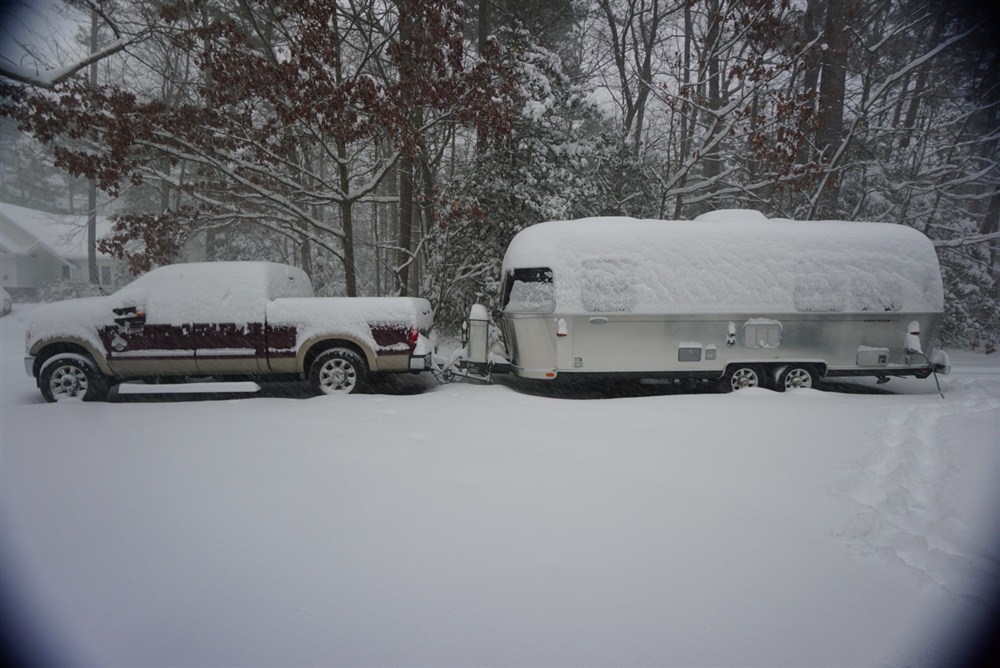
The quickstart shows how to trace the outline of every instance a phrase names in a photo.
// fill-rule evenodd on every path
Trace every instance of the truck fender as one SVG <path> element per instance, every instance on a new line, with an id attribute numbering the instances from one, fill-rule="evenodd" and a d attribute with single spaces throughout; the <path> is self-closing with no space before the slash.
<path id="1" fill-rule="evenodd" d="M 349 335 L 321 334 L 313 337 L 305 341 L 299 348 L 296 358 L 296 367 L 300 373 L 309 373 L 305 362 L 311 357 L 310 352 L 346 344 L 345 347 L 356 349 L 364 358 L 370 371 L 378 371 L 377 357 L 367 344 L 361 341 L 356 337 Z"/>
<path id="2" fill-rule="evenodd" d="M 73 337 L 64 337 L 53 339 L 48 339 L 34 343 L 28 354 L 35 357 L 45 357 L 45 361 L 40 364 L 36 359 L 34 376 L 37 377 L 46 362 L 63 353 L 73 353 L 90 358 L 89 361 L 96 366 L 105 376 L 112 377 L 114 375 L 103 353 L 97 351 L 91 343 L 85 340 Z M 52 349 L 57 350 L 54 354 L 46 357 L 39 354 Z"/>

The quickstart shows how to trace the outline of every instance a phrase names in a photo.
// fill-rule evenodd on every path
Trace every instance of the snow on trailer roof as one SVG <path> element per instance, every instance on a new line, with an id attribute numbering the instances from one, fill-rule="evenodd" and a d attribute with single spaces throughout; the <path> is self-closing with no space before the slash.
<path id="1" fill-rule="evenodd" d="M 550 268 L 558 311 L 661 313 L 786 312 L 940 312 L 943 308 L 943 289 L 937 257 L 931 241 L 918 231 L 902 225 L 840 221 L 799 221 L 766 218 L 758 211 L 728 210 L 707 213 L 691 221 L 641 220 L 623 217 L 604 217 L 541 223 L 519 232 L 510 243 L 503 262 L 504 272 L 519 268 Z"/>

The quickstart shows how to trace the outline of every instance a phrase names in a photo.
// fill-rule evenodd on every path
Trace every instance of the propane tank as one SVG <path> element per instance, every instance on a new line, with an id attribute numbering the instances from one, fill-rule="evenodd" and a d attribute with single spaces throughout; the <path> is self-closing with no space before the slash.
<path id="1" fill-rule="evenodd" d="M 468 322 L 468 350 L 467 361 L 471 364 L 480 364 L 485 365 L 488 361 L 489 333 L 489 314 L 487 308 L 480 304 L 475 304 L 471 306 Z"/>

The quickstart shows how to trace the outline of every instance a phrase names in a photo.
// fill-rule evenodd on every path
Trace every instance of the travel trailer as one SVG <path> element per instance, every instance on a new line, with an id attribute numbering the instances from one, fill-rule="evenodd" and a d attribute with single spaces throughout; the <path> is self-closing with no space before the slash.
<path id="1" fill-rule="evenodd" d="M 942 318 L 943 288 L 937 257 L 929 239 L 914 229 L 896 224 L 768 219 L 757 211 L 727 210 L 703 215 L 692 221 L 667 221 L 609 217 L 541 223 L 522 230 L 511 242 L 504 257 L 500 319 L 510 370 L 520 377 L 543 380 L 604 376 L 650 379 L 721 381 L 732 390 L 765 385 L 781 390 L 812 386 L 821 378 L 870 375 L 883 381 L 892 376 L 926 377 L 937 371 L 948 372 L 947 354 L 934 348 Z M 486 363 L 486 352 L 469 349 L 469 363 Z"/>

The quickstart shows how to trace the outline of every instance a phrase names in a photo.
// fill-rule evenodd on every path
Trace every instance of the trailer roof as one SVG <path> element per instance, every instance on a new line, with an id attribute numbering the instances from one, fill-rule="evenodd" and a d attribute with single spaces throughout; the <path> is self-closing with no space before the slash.
<path id="1" fill-rule="evenodd" d="M 557 308 L 561 311 L 604 311 L 713 313 L 730 312 L 940 312 L 943 308 L 943 289 L 937 257 L 931 241 L 918 231 L 903 225 L 838 221 L 798 221 L 766 218 L 757 211 L 728 210 L 711 212 L 691 221 L 640 220 L 618 216 L 541 223 L 522 230 L 511 242 L 504 259 L 504 269 L 543 267 L 552 269 Z"/>

